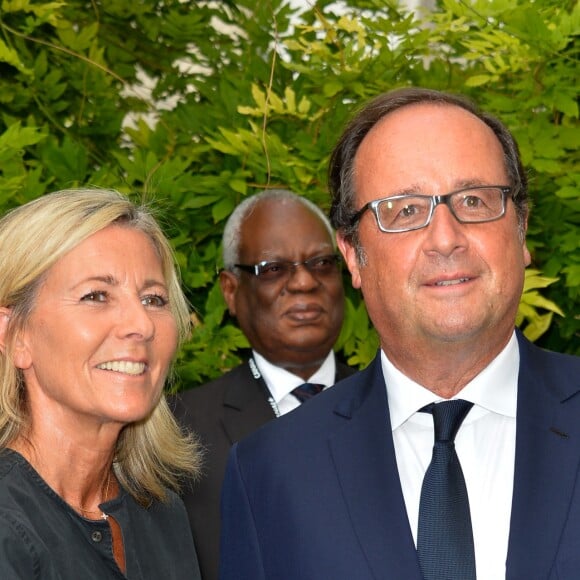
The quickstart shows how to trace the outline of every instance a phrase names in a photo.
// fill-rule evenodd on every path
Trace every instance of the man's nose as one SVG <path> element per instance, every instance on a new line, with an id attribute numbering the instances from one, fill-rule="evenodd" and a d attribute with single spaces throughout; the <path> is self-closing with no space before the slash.
<path id="1" fill-rule="evenodd" d="M 306 265 L 302 263 L 296 263 L 291 266 L 288 280 L 286 285 L 289 290 L 300 291 L 306 291 L 316 287 L 321 283 Z"/>
<path id="2" fill-rule="evenodd" d="M 464 225 L 459 222 L 445 202 L 446 201 L 442 200 L 434 207 L 432 218 L 427 228 L 427 232 L 425 244 L 425 250 L 448 256 L 458 249 L 466 247 L 467 243 Z"/>

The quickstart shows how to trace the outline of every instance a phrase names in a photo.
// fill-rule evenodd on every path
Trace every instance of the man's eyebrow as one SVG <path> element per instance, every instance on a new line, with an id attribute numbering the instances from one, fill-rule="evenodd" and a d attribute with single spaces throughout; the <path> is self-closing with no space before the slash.
<path id="1" fill-rule="evenodd" d="M 386 197 L 391 197 L 403 195 L 424 195 L 431 196 L 436 194 L 427 190 L 424 186 L 418 184 L 414 184 L 409 186 L 398 189 L 385 196 Z M 491 185 L 497 185 L 485 179 L 475 178 L 470 178 L 468 179 L 462 179 L 455 181 L 451 191 L 456 191 L 461 189 Z"/>
<path id="2" fill-rule="evenodd" d="M 453 189 L 458 189 L 475 187 L 491 185 L 496 185 L 495 181 L 493 183 L 488 180 L 484 179 L 476 178 L 471 179 L 463 179 L 456 182 L 456 187 Z"/>

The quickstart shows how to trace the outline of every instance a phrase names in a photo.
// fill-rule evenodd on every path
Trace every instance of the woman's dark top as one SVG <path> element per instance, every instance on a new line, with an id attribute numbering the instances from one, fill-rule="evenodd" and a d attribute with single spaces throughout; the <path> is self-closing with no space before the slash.
<path id="1" fill-rule="evenodd" d="M 155 502 L 148 508 L 143 508 L 122 488 L 118 497 L 100 505 L 103 511 L 115 518 L 122 531 L 126 563 L 126 576 L 120 571 L 113 557 L 112 540 L 109 524 L 105 520 L 93 521 L 82 518 L 56 494 L 25 459 L 15 451 L 5 449 L 0 451 L 0 578 L 14 580 L 93 580 L 123 579 L 136 580 L 201 580 L 188 521 L 183 505 L 176 495 L 170 491 L 168 503 Z"/>

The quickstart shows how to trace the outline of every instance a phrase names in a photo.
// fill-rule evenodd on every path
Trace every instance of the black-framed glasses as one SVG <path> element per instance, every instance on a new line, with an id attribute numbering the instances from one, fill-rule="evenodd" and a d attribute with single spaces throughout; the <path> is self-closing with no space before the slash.
<path id="1" fill-rule="evenodd" d="M 256 264 L 234 264 L 234 267 L 254 275 L 260 280 L 265 281 L 278 281 L 286 278 L 295 271 L 298 266 L 304 266 L 315 278 L 322 278 L 336 273 L 340 262 L 340 257 L 337 253 L 313 257 L 303 261 L 291 262 L 293 261 L 263 261 Z"/>
<path id="2" fill-rule="evenodd" d="M 355 224 L 367 210 L 371 210 L 375 216 L 379 229 L 386 233 L 395 233 L 411 231 L 423 228 L 429 225 L 432 219 L 436 206 L 442 204 L 447 206 L 457 221 L 461 223 L 481 223 L 493 221 L 501 218 L 505 213 L 507 196 L 512 192 L 512 188 L 507 186 L 486 185 L 459 189 L 448 194 L 431 196 L 425 195 L 400 195 L 378 199 L 365 204 L 351 219 L 351 225 Z"/>

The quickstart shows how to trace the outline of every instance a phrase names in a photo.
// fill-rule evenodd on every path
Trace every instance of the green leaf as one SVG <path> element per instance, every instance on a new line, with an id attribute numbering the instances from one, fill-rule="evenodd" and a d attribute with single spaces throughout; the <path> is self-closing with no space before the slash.
<path id="1" fill-rule="evenodd" d="M 466 79 L 465 84 L 468 87 L 478 87 L 492 82 L 496 78 L 492 75 L 480 74 L 478 75 L 474 75 Z"/>
<path id="2" fill-rule="evenodd" d="M 549 329 L 552 319 L 552 312 L 546 314 L 534 317 L 526 326 L 523 331 L 524 335 L 531 341 L 535 342 Z"/>
<path id="3" fill-rule="evenodd" d="M 247 193 L 247 184 L 245 180 L 239 179 L 233 179 L 228 182 L 228 184 L 232 189 L 233 190 L 244 195 Z"/>
<path id="4" fill-rule="evenodd" d="M 293 114 L 297 112 L 296 105 L 296 95 L 293 89 L 289 86 L 285 88 L 284 93 L 288 112 Z"/>
<path id="5" fill-rule="evenodd" d="M 234 208 L 234 204 L 230 198 L 224 198 L 214 205 L 212 209 L 212 215 L 215 223 L 222 221 L 231 214 Z"/>
<path id="6" fill-rule="evenodd" d="M 4 149 L 7 150 L 20 151 L 29 146 L 34 145 L 46 138 L 46 133 L 38 127 L 22 127 L 20 121 L 18 121 L 9 126 L 4 133 L 0 135 L 0 151 Z"/>
<path id="7" fill-rule="evenodd" d="M 3 62 L 14 67 L 22 73 L 26 75 L 30 76 L 34 73 L 30 68 L 26 67 L 23 62 L 18 55 L 17 51 L 7 46 L 5 42 L 0 38 L 0 62 Z"/>
<path id="8" fill-rule="evenodd" d="M 524 288 L 523 291 L 524 294 L 535 288 L 544 288 L 558 281 L 559 278 L 554 278 L 550 277 L 542 276 L 540 271 L 536 269 L 528 268 L 525 272 Z"/>

